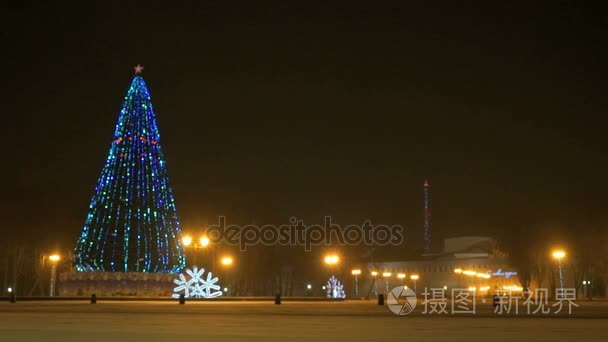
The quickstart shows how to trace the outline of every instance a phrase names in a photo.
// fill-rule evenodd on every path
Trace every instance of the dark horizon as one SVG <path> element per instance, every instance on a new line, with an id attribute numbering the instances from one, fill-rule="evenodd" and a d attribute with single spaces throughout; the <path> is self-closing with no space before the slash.
<path id="1" fill-rule="evenodd" d="M 222 6 L 206 2 L 188 7 L 150 6 L 32 5 L 11 4 L 2 25 L 4 98 L 8 146 L 2 170 L 2 235 L 11 241 L 29 242 L 43 248 L 71 249 L 82 227 L 89 202 L 110 143 L 122 101 L 137 63 L 142 63 L 154 106 L 183 230 L 192 231 L 222 215 L 236 223 L 287 223 L 291 215 L 316 224 L 329 214 L 342 225 L 372 219 L 377 223 L 405 225 L 408 237 L 422 240 L 424 179 L 431 183 L 432 233 L 436 249 L 441 238 L 469 234 L 500 237 L 515 229 L 551 229 L 557 242 L 592 229 L 606 231 L 608 223 L 604 200 L 608 187 L 603 178 L 608 171 L 604 134 L 606 56 L 606 17 L 594 8 L 573 2 L 545 5 L 515 4 L 453 5 L 440 9 L 402 6 L 369 7 L 361 3 L 347 7 L 280 4 L 266 7 Z"/>

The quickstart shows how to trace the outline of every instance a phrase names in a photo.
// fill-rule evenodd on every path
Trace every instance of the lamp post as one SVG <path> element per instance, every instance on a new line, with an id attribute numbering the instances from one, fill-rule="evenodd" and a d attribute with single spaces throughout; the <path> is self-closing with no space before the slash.
<path id="1" fill-rule="evenodd" d="M 410 279 L 414 281 L 414 293 L 417 294 L 417 280 L 419 279 L 419 275 L 415 274 L 414 274 L 410 276 Z"/>
<path id="2" fill-rule="evenodd" d="M 389 290 L 389 279 L 391 276 L 392 275 L 391 272 L 385 272 L 381 275 L 384 277 L 385 281 L 385 289 L 387 293 Z"/>
<path id="3" fill-rule="evenodd" d="M 398 279 L 400 279 L 402 287 L 404 284 L 404 280 L 406 276 L 407 275 L 403 273 L 399 273 L 397 276 Z"/>
<path id="4" fill-rule="evenodd" d="M 196 256 L 195 252 L 194 254 L 190 252 L 190 248 L 191 248 L 193 244 L 193 240 L 191 236 L 186 235 L 182 237 L 181 241 L 183 246 L 184 246 L 186 255 L 186 260 L 190 267 L 197 264 Z"/>
<path id="5" fill-rule="evenodd" d="M 355 296 L 357 297 L 359 296 L 358 283 L 358 277 L 361 273 L 361 270 L 359 269 L 353 269 L 351 272 L 351 273 L 354 277 L 355 281 Z"/>
<path id="6" fill-rule="evenodd" d="M 200 237 L 198 241 L 196 241 L 190 236 L 187 235 L 182 238 L 182 243 L 185 248 L 190 249 L 207 249 L 210 245 L 210 239 L 204 235 Z M 211 268 L 215 268 L 215 251 L 214 249 L 212 256 L 211 264 Z M 193 264 L 198 264 L 198 255 L 199 254 L 195 253 L 193 259 Z"/>
<path id="7" fill-rule="evenodd" d="M 555 250 L 552 254 L 553 258 L 557 259 L 558 261 L 559 276 L 560 282 L 560 288 L 564 288 L 563 278 L 561 262 L 561 259 L 565 257 L 566 254 L 565 251 L 561 250 Z"/>
<path id="8" fill-rule="evenodd" d="M 203 235 L 199 240 L 199 244 L 200 248 L 207 249 L 210 247 L 210 240 L 207 236 Z M 211 267 L 214 268 L 215 267 L 216 259 L 216 248 L 213 248 L 212 252 L 211 250 L 211 259 L 212 257 L 211 263 Z"/>
<path id="9" fill-rule="evenodd" d="M 60 256 L 55 254 L 53 254 L 48 257 L 48 258 L 51 263 L 51 274 L 50 287 L 49 291 L 50 297 L 53 297 L 55 294 L 56 271 L 56 267 L 59 260 L 60 260 Z"/>
<path id="10" fill-rule="evenodd" d="M 324 257 L 324 263 L 328 266 L 330 275 L 331 276 L 334 271 L 337 271 L 336 267 L 340 260 L 339 256 L 335 254 L 329 254 Z"/>
<path id="11" fill-rule="evenodd" d="M 234 263 L 234 259 L 230 256 L 225 256 L 220 259 L 220 261 L 221 265 L 226 268 L 230 268 L 233 264 Z M 229 289 L 225 288 L 224 291 L 225 292 L 227 293 Z M 228 271 L 227 270 L 225 274 L 228 275 Z M 231 285 L 234 289 L 234 284 L 232 284 Z M 230 278 L 229 280 L 231 280 Z"/>
<path id="12" fill-rule="evenodd" d="M 585 292 L 584 297 L 585 295 L 585 299 L 589 299 L 589 297 L 587 295 L 587 286 L 591 285 L 591 281 L 589 280 L 583 280 L 583 285 L 585 285 Z"/>
<path id="13" fill-rule="evenodd" d="M 374 279 L 374 283 L 375 287 L 374 288 L 374 295 L 376 296 L 378 295 L 378 291 L 377 276 L 378 272 L 374 271 L 372 271 L 371 274 Z"/>

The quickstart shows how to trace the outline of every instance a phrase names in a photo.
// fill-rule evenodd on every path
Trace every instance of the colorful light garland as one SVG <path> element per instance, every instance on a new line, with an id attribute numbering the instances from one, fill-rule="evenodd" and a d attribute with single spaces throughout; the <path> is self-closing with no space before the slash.
<path id="1" fill-rule="evenodd" d="M 89 207 L 88 214 L 75 250 L 75 262 L 77 271 L 147 272 L 178 273 L 185 267 L 185 256 L 181 241 L 181 230 L 176 211 L 174 195 L 169 185 L 165 159 L 162 152 L 156 118 L 152 107 L 150 95 L 144 79 L 136 73 L 122 105 L 112 144 Z"/>

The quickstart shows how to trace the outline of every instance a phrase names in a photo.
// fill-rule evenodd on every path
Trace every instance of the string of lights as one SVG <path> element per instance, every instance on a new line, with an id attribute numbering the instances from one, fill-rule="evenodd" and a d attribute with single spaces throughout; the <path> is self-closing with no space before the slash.
<path id="1" fill-rule="evenodd" d="M 75 249 L 75 262 L 77 271 L 147 272 L 178 273 L 185 267 L 185 256 L 181 242 L 181 231 L 173 193 L 169 183 L 165 159 L 161 148 L 159 131 L 149 92 L 144 79 L 139 75 L 142 70 L 138 68 L 125 97 L 115 130 L 113 140 L 88 210 L 87 216 Z"/>

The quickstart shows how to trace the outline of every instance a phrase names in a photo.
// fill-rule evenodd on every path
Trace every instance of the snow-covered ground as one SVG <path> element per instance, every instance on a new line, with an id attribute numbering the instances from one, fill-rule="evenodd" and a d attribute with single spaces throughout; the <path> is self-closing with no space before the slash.
<path id="1" fill-rule="evenodd" d="M 497 341 L 604 341 L 608 339 L 608 302 L 579 303 L 580 307 L 576 309 L 570 317 L 538 316 L 499 317 L 493 314 L 490 306 L 478 306 L 476 315 L 450 315 L 442 317 L 423 315 L 418 311 L 406 316 L 398 316 L 371 301 L 321 302 L 284 302 L 279 307 L 271 302 L 189 302 L 185 305 L 179 305 L 175 302 L 99 302 L 95 306 L 85 302 L 31 302 L 21 301 L 15 304 L 0 301 L 0 341 L 178 341 L 183 340 L 210 341 L 406 341 Z"/>

